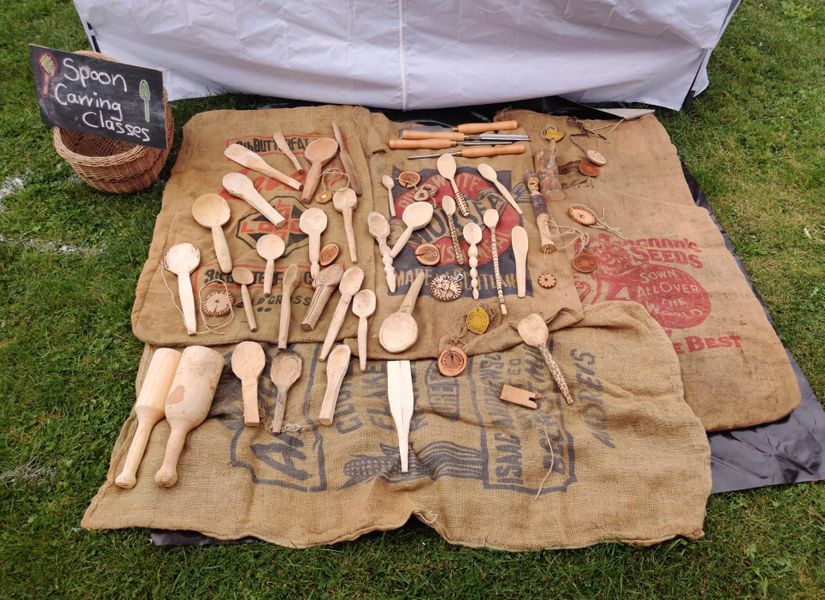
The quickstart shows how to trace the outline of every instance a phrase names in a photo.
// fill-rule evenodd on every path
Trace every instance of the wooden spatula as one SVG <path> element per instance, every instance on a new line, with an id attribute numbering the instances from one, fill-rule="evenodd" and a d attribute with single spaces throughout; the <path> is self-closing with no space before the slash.
<path id="1" fill-rule="evenodd" d="M 410 360 L 402 361 L 387 361 L 387 371 L 388 399 L 390 407 L 390 411 L 396 426 L 402 474 L 408 472 L 409 450 L 409 433 L 411 421 L 414 410 L 414 394 L 412 382 Z"/>
<path id="2" fill-rule="evenodd" d="M 241 165 L 275 179 L 296 190 L 301 190 L 303 184 L 278 170 L 268 165 L 261 156 L 239 144 L 232 144 L 225 149 L 224 153 L 226 157 Z"/>
<path id="3" fill-rule="evenodd" d="M 283 216 L 274 209 L 257 191 L 249 178 L 239 173 L 229 173 L 223 177 L 222 183 L 224 188 L 231 194 L 244 200 L 251 206 L 257 210 L 276 227 L 281 225 L 285 220 Z"/>
<path id="4" fill-rule="evenodd" d="M 517 225 L 511 231 L 511 244 L 515 261 L 517 286 L 517 295 L 520 299 L 526 296 L 526 274 L 527 254 L 529 246 L 528 234 L 524 227 Z"/>

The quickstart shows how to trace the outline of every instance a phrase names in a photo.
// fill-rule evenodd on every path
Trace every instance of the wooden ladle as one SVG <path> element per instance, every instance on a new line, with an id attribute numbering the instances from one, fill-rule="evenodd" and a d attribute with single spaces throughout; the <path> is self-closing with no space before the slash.
<path id="1" fill-rule="evenodd" d="M 351 301 L 353 297 L 360 289 L 365 275 L 363 270 L 359 267 L 351 267 L 345 271 L 339 284 L 339 291 L 341 296 L 332 317 L 319 357 L 321 361 L 325 360 L 331 349 L 346 317 L 347 312 Z"/>
<path id="2" fill-rule="evenodd" d="M 244 422 L 246 426 L 257 426 L 260 422 L 258 404 L 258 379 L 264 368 L 266 359 L 263 348 L 259 343 L 252 341 L 245 341 L 236 345 L 231 358 L 231 366 L 234 374 L 241 380 L 244 416 Z"/>
<path id="3" fill-rule="evenodd" d="M 390 233 L 390 227 L 389 223 L 384 215 L 374 211 L 368 214 L 367 222 L 369 234 L 376 240 L 381 255 L 389 291 L 394 294 L 396 287 L 396 279 L 391 250 L 387 244 L 387 239 Z"/>
<path id="4" fill-rule="evenodd" d="M 296 190 L 301 190 L 302 186 L 300 182 L 276 169 L 267 164 L 261 156 L 239 144 L 232 144 L 225 149 L 224 154 L 226 157 L 241 165 L 275 179 Z"/>
<path id="5" fill-rule="evenodd" d="M 281 237 L 275 234 L 267 234 L 258 239 L 256 246 L 256 250 L 260 257 L 266 260 L 264 283 L 264 296 L 269 297 L 271 294 L 274 275 L 274 261 L 282 256 L 285 250 L 285 242 Z"/>
<path id="6" fill-rule="evenodd" d="M 228 273 L 232 271 L 232 262 L 226 239 L 222 227 L 229 221 L 231 214 L 228 202 L 218 194 L 210 193 L 199 196 L 194 202 L 191 209 L 193 217 L 198 224 L 211 229 L 214 248 L 221 272 Z"/>
<path id="7" fill-rule="evenodd" d="M 241 286 L 242 299 L 245 313 L 250 329 L 253 332 L 257 330 L 257 325 L 250 294 L 247 286 L 254 282 L 254 275 L 249 269 L 241 267 L 235 267 L 232 272 L 232 277 L 233 281 Z"/>
<path id="8" fill-rule="evenodd" d="M 260 194 L 255 188 L 251 180 L 243 174 L 237 173 L 229 173 L 224 176 L 222 182 L 224 188 L 231 194 L 244 200 L 251 206 L 257 210 L 276 227 L 281 225 L 286 219 L 272 207 Z"/>
<path id="9" fill-rule="evenodd" d="M 184 242 L 175 245 L 169 248 L 164 257 L 164 265 L 167 270 L 177 275 L 178 281 L 178 289 L 184 322 L 188 335 L 195 335 L 197 331 L 197 323 L 193 291 L 190 278 L 191 273 L 197 268 L 200 262 L 200 251 L 193 244 Z"/>
<path id="10" fill-rule="evenodd" d="M 522 210 L 518 205 L 509 190 L 498 180 L 497 173 L 493 167 L 485 163 L 482 163 L 478 165 L 477 169 L 484 179 L 494 184 L 498 190 L 505 199 L 519 214 L 523 214 Z"/>
<path id="11" fill-rule="evenodd" d="M 350 188 L 341 188 L 334 193 L 333 198 L 333 206 L 337 211 L 342 213 L 350 258 L 353 263 L 357 262 L 357 257 L 355 239 L 353 227 L 353 213 L 357 205 L 357 196 L 354 190 Z"/>
<path id="12" fill-rule="evenodd" d="M 547 343 L 549 338 L 549 331 L 543 318 L 538 313 L 531 313 L 520 320 L 517 326 L 518 332 L 524 342 L 529 345 L 537 348 L 540 352 L 553 378 L 557 384 L 565 400 L 568 404 L 572 404 L 573 402 L 568 386 L 558 365 L 547 347 Z"/>
<path id="13" fill-rule="evenodd" d="M 338 150 L 338 144 L 333 138 L 318 138 L 307 145 L 304 154 L 305 159 L 312 164 L 307 174 L 301 199 L 304 204 L 308 204 L 311 200 L 317 188 L 324 165 L 334 157 Z"/>
<path id="14" fill-rule="evenodd" d="M 284 352 L 280 352 L 273 358 L 271 366 L 270 377 L 277 389 L 276 404 L 273 414 L 271 428 L 271 433 L 280 433 L 282 426 L 285 410 L 285 406 L 289 389 L 301 375 L 302 371 L 302 359 L 297 353 L 289 351 Z"/>
<path id="15" fill-rule="evenodd" d="M 354 297 L 352 303 L 352 310 L 355 315 L 359 317 L 358 333 L 357 338 L 358 343 L 359 365 L 362 372 L 366 371 L 367 353 L 368 318 L 375 312 L 376 306 L 376 296 L 374 291 L 369 289 L 365 289 L 357 292 Z"/>
<path id="16" fill-rule="evenodd" d="M 299 221 L 299 227 L 302 232 L 309 236 L 309 259 L 311 263 L 310 272 L 314 281 L 320 270 L 319 256 L 320 250 L 320 240 L 322 232 L 326 229 L 328 221 L 326 214 L 320 208 L 310 208 L 303 212 Z"/>
<path id="17" fill-rule="evenodd" d="M 418 295 L 426 277 L 423 271 L 417 275 L 397 312 L 391 314 L 382 322 L 379 332 L 379 342 L 386 351 L 392 353 L 400 353 L 414 345 L 418 336 L 418 328 L 416 320 L 412 315 Z"/>
<path id="18" fill-rule="evenodd" d="M 393 193 L 392 191 L 394 187 L 394 180 L 388 175 L 382 175 L 382 184 L 387 190 L 388 194 L 388 198 L 389 212 L 392 218 L 396 216 L 396 214 Z"/>
<path id="19" fill-rule="evenodd" d="M 425 202 L 414 202 L 405 208 L 402 215 L 402 220 L 405 224 L 406 228 L 396 241 L 391 251 L 391 256 L 395 257 L 402 251 L 414 231 L 423 228 L 429 224 L 433 216 L 434 209 L 431 203 Z"/>

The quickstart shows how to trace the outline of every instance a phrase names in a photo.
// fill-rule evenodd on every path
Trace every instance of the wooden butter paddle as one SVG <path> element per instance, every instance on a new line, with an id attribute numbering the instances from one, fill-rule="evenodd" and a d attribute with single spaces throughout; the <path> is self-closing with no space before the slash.
<path id="1" fill-rule="evenodd" d="M 167 270 L 177 275 L 178 281 L 178 289 L 184 322 L 188 335 L 195 335 L 197 331 L 197 323 L 193 291 L 190 278 L 191 273 L 196 269 L 200 262 L 200 253 L 197 247 L 189 243 L 183 242 L 169 248 L 164 257 L 164 265 Z"/>
<path id="2" fill-rule="evenodd" d="M 244 420 L 245 426 L 257 426 L 260 422 L 258 404 L 258 379 L 264 368 L 266 359 L 263 348 L 259 343 L 252 341 L 245 341 L 236 345 L 231 358 L 231 366 L 234 374 L 241 380 L 243 402 Z"/>
<path id="3" fill-rule="evenodd" d="M 200 196 L 194 201 L 191 209 L 193 217 L 198 224 L 211 229 L 213 244 L 220 269 L 226 274 L 232 271 L 232 263 L 230 253 L 222 227 L 229 221 L 231 214 L 228 202 L 218 194 L 209 193 Z"/>
<path id="4" fill-rule="evenodd" d="M 281 225 L 285 220 L 283 216 L 274 209 L 258 192 L 249 178 L 239 173 L 229 173 L 224 176 L 222 182 L 224 188 L 231 194 L 245 201 L 259 212 L 276 227 Z"/>
<path id="5" fill-rule="evenodd" d="M 232 144 L 225 149 L 224 154 L 227 158 L 241 165 L 270 177 L 296 190 L 301 190 L 303 184 L 267 164 L 261 156 L 239 144 Z"/>

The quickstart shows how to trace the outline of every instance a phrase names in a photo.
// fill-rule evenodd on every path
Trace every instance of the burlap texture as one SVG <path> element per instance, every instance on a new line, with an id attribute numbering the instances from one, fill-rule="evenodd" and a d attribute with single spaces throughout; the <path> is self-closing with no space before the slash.
<path id="1" fill-rule="evenodd" d="M 317 359 L 318 345 L 296 345 L 305 362 L 304 375 L 290 393 L 285 422 L 303 425 L 303 431 L 272 436 L 265 428 L 244 428 L 240 384 L 226 367 L 208 420 L 190 435 L 179 464 L 179 483 L 172 489 L 160 489 L 151 480 L 160 465 L 169 427 L 164 420 L 155 427 L 134 490 L 121 490 L 113 485 L 135 428 L 134 415 L 125 423 L 114 449 L 107 479 L 88 509 L 81 525 L 90 529 L 144 527 L 199 531 L 224 540 L 250 535 L 285 546 L 302 547 L 353 539 L 366 532 L 399 528 L 414 514 L 452 543 L 516 550 L 579 547 L 610 540 L 647 546 L 680 535 L 693 539 L 701 537 L 705 506 L 711 487 L 708 444 L 702 425 L 684 401 L 677 356 L 661 327 L 636 303 L 608 302 L 586 308 L 584 320 L 552 335 L 551 347 L 577 401 L 568 407 L 554 389 L 538 352 L 521 344 L 505 352 L 474 356 L 462 377 L 441 378 L 432 360 L 412 363 L 416 402 L 410 437 L 410 473 L 401 474 L 395 432 L 386 397 L 385 362 L 370 362 L 367 374 L 360 374 L 354 358 L 340 395 L 333 426 L 318 426 L 317 417 L 326 379 Z M 533 411 L 501 402 L 497 397 L 504 382 L 540 392 L 539 410 Z M 262 412 L 271 413 L 276 393 L 265 376 L 259 386 Z"/>

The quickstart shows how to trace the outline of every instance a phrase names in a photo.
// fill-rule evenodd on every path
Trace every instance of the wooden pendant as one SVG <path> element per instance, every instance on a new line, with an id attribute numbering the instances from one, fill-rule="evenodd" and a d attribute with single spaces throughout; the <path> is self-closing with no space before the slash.
<path id="1" fill-rule="evenodd" d="M 459 299 L 463 292 L 463 286 L 460 281 L 464 278 L 461 274 L 453 275 L 442 273 L 432 278 L 428 285 L 431 296 L 435 299 L 444 302 L 450 302 Z"/>
<path id="2" fill-rule="evenodd" d="M 438 371 L 444 376 L 449 377 L 453 377 L 459 375 L 466 369 L 468 362 L 468 358 L 465 352 L 457 346 L 450 346 L 441 352 L 437 360 Z"/>
<path id="3" fill-rule="evenodd" d="M 489 315 L 482 305 L 477 306 L 469 312 L 466 318 L 466 325 L 469 331 L 478 335 L 485 333 L 490 323 Z"/>

